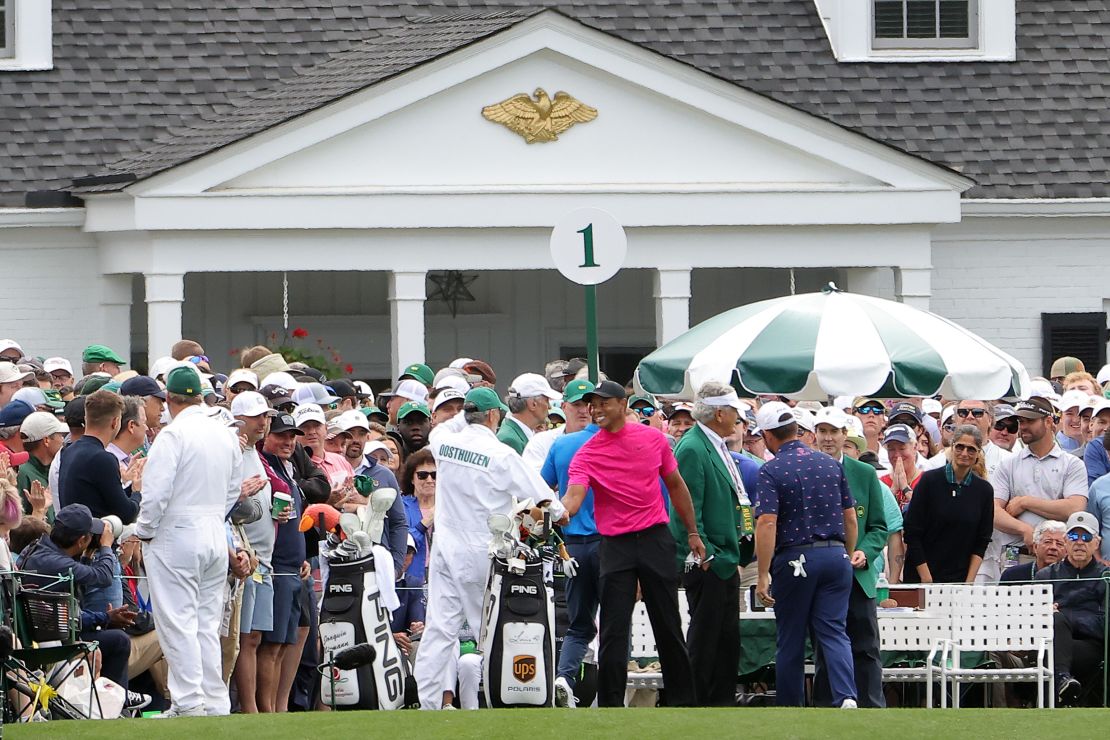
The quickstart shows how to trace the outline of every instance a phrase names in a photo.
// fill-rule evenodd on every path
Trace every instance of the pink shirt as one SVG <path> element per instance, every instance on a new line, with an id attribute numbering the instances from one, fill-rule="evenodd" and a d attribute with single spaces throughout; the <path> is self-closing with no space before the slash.
<path id="1" fill-rule="evenodd" d="M 333 491 L 342 488 L 346 481 L 354 477 L 354 470 L 343 455 L 336 453 L 324 451 L 322 458 L 311 458 L 314 463 L 321 468 L 328 478 Z"/>
<path id="2" fill-rule="evenodd" d="M 669 517 L 660 488 L 659 478 L 677 470 L 677 463 L 665 436 L 661 431 L 645 425 L 628 423 L 616 434 L 601 429 L 581 447 L 570 462 L 568 485 L 583 485 L 593 490 L 595 519 L 599 533 L 607 537 L 641 531 L 653 526 L 669 522 Z"/>

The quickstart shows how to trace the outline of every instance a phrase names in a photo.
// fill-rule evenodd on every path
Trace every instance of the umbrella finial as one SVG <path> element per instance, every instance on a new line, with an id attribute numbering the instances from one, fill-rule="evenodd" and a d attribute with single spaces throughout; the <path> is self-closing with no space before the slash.
<path id="1" fill-rule="evenodd" d="M 835 284 L 835 283 L 830 281 L 822 290 L 823 294 L 837 293 L 842 292 Z"/>

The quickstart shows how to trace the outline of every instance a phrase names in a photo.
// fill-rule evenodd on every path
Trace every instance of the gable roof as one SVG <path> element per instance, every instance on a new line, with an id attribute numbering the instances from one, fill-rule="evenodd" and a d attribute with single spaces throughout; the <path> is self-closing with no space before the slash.
<path id="1" fill-rule="evenodd" d="M 1110 197 L 1105 175 L 1110 163 L 1110 116 L 1102 102 L 1110 77 L 1105 40 L 1110 34 L 1110 0 L 1017 0 L 1017 62 L 903 63 L 837 63 L 812 0 L 768 0 L 722 3 L 711 0 L 569 0 L 550 4 L 572 18 L 941 165 L 952 167 L 977 182 L 966 197 L 1023 198 Z M 328 0 L 234 0 L 193 9 L 123 0 L 92 4 L 78 0 L 55 0 L 55 70 L 0 74 L 0 131 L 5 141 L 0 167 L 0 205 L 19 205 L 26 190 L 67 187 L 72 177 L 106 172 L 108 164 L 146 149 L 160 136 L 179 134 L 187 124 L 234 113 L 234 105 L 334 53 L 364 45 L 368 71 L 387 75 L 436 55 L 436 39 L 420 35 L 420 24 L 406 19 L 414 13 L 492 12 L 530 8 L 538 0 L 375 2 Z M 468 20 L 492 25 L 467 29 L 478 38 L 513 20 L 506 17 Z"/>

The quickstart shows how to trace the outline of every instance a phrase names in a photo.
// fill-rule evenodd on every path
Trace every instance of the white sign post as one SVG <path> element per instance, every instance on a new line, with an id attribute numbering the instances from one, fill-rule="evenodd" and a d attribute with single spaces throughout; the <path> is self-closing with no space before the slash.
<path id="1" fill-rule="evenodd" d="M 598 349 L 596 303 L 596 285 L 613 277 L 623 265 L 627 251 L 627 238 L 623 228 L 609 213 L 595 208 L 581 208 L 564 215 L 555 225 L 550 238 L 550 249 L 553 262 L 559 271 L 571 281 L 585 286 L 585 306 L 587 357 L 590 381 L 598 383 Z"/>

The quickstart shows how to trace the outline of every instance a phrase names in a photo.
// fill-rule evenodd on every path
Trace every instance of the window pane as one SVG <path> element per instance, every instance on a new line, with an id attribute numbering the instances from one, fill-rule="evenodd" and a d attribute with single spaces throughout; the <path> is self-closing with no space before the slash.
<path id="1" fill-rule="evenodd" d="M 8 44 L 8 23 L 7 4 L 6 0 L 0 0 L 0 56 L 6 55 Z"/>
<path id="2" fill-rule="evenodd" d="M 936 0 L 908 0 L 906 4 L 906 38 L 937 38 L 936 24 L 937 6 Z"/>
<path id="3" fill-rule="evenodd" d="M 969 0 L 941 0 L 939 4 L 939 37 L 944 38 L 967 38 L 969 34 Z"/>
<path id="4" fill-rule="evenodd" d="M 877 0 L 874 4 L 874 26 L 876 38 L 904 38 L 903 18 L 904 0 Z"/>

